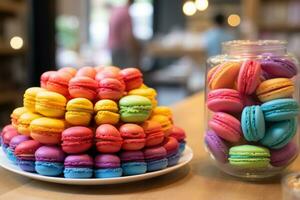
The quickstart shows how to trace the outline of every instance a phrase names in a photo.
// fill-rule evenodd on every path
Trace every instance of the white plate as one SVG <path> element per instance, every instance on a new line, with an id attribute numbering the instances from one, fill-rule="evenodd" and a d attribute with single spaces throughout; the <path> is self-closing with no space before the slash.
<path id="1" fill-rule="evenodd" d="M 116 178 L 98 179 L 94 178 L 88 179 L 67 179 L 60 177 L 49 177 L 40 175 L 35 173 L 31 173 L 23 171 L 17 166 L 11 163 L 7 158 L 2 150 L 0 150 L 0 166 L 7 170 L 8 170 L 14 173 L 34 179 L 40 180 L 43 181 L 63 184 L 78 185 L 102 185 L 115 184 L 132 182 L 142 180 L 148 179 L 166 174 L 171 172 L 182 167 L 188 163 L 190 162 L 193 157 L 193 152 L 191 148 L 187 146 L 186 146 L 185 150 L 179 161 L 179 162 L 176 166 L 169 167 L 163 170 L 152 172 L 147 173 L 140 175 L 129 176 Z"/>

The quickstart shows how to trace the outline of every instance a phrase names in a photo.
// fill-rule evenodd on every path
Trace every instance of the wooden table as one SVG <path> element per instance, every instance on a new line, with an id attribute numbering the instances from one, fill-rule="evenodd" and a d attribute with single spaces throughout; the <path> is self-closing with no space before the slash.
<path id="1" fill-rule="evenodd" d="M 184 127 L 188 134 L 188 143 L 194 151 L 194 158 L 189 165 L 173 173 L 149 180 L 133 183 L 105 186 L 72 186 L 48 183 L 33 180 L 8 172 L 0 167 L 0 200 L 36 200 L 40 199 L 47 200 L 58 200 L 97 199 L 104 199 L 141 200 L 173 199 L 206 200 L 204 199 L 215 200 L 236 200 L 234 199 L 253 200 L 259 199 L 266 200 L 273 200 L 281 198 L 281 192 L 280 177 L 275 178 L 261 182 L 246 182 L 225 174 L 218 170 L 210 161 L 203 147 L 203 94 L 197 94 L 173 106 L 174 116 L 176 124 Z M 292 171 L 300 170 L 300 158 L 291 166 Z"/>

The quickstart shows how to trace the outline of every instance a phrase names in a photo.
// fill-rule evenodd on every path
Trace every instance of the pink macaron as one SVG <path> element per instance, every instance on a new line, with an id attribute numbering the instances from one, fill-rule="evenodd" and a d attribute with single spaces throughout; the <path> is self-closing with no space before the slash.
<path id="1" fill-rule="evenodd" d="M 86 66 L 81 68 L 77 71 L 76 75 L 77 77 L 82 76 L 88 77 L 94 79 L 95 79 L 96 73 L 97 73 L 95 69 L 94 68 L 89 66 Z"/>
<path id="2" fill-rule="evenodd" d="M 143 76 L 140 70 L 136 68 L 127 68 L 120 71 L 121 76 L 122 76 L 126 86 L 126 91 L 130 91 L 130 90 L 138 88 L 142 85 L 143 81 Z"/>
<path id="3" fill-rule="evenodd" d="M 215 89 L 217 90 L 213 90 L 208 93 L 207 102 L 207 107 L 212 111 L 217 112 L 221 112 L 238 113 L 242 111 L 243 107 L 243 105 L 241 97 L 238 91 L 231 89 Z"/>
<path id="4" fill-rule="evenodd" d="M 143 148 L 145 146 L 146 142 L 146 136 L 142 127 L 136 124 L 128 123 L 127 124 L 123 124 L 119 129 L 121 135 L 124 141 L 123 142 L 122 149 L 125 150 L 139 150 Z"/>
<path id="5" fill-rule="evenodd" d="M 83 76 L 79 76 L 71 79 L 69 83 L 69 92 L 72 98 L 78 98 L 80 97 L 85 98 L 90 100 L 94 100 L 96 98 L 97 94 L 98 82 L 93 79 L 89 77 Z"/>
<path id="6" fill-rule="evenodd" d="M 41 88 L 45 88 L 47 87 L 47 83 L 49 79 L 51 74 L 55 73 L 57 71 L 47 71 L 43 73 L 40 78 L 40 84 Z"/>
<path id="7" fill-rule="evenodd" d="M 117 79 L 111 78 L 106 78 L 99 81 L 98 98 L 101 99 L 108 99 L 117 101 L 118 100 L 122 97 L 124 93 L 125 87 L 123 83 Z"/>
<path id="8" fill-rule="evenodd" d="M 242 134 L 241 125 L 239 120 L 232 116 L 226 113 L 221 112 L 217 112 L 213 114 L 213 116 L 208 123 L 210 128 L 220 137 L 227 141 L 232 142 L 236 142 L 240 141 Z"/>
<path id="9" fill-rule="evenodd" d="M 69 82 L 72 77 L 69 73 L 61 71 L 53 73 L 52 73 L 49 78 L 47 82 L 46 90 L 47 88 L 47 90 L 59 93 L 66 97 L 70 96 L 69 95 L 68 86 Z"/>
<path id="10" fill-rule="evenodd" d="M 261 67 L 259 62 L 252 60 L 247 60 L 242 63 L 239 73 L 237 81 L 237 90 L 242 94 L 250 95 L 254 93 L 256 89 L 260 82 L 261 71 Z"/>

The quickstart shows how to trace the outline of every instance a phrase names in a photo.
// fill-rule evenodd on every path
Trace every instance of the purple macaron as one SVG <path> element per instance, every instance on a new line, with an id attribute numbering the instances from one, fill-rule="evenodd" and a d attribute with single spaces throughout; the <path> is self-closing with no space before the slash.
<path id="1" fill-rule="evenodd" d="M 293 62 L 290 60 L 282 58 L 274 57 L 270 57 L 261 61 L 261 67 L 264 72 L 267 79 L 270 78 L 276 78 L 280 77 L 285 78 L 290 78 L 296 75 L 297 73 L 297 67 L 294 62 Z"/>
<path id="2" fill-rule="evenodd" d="M 214 157 L 216 160 L 222 163 L 227 163 L 228 161 L 228 148 L 224 142 L 214 131 L 210 130 L 209 129 L 206 133 L 205 138 L 205 142 L 210 152 Z"/>
<path id="3" fill-rule="evenodd" d="M 54 146 L 41 146 L 35 153 L 35 168 L 36 172 L 42 175 L 49 176 L 59 176 L 63 171 L 64 167 L 63 163 L 64 161 L 65 155 L 61 148 L 62 147 Z"/>
<path id="4" fill-rule="evenodd" d="M 90 155 L 86 154 L 81 154 L 77 155 L 70 155 L 65 158 L 64 165 L 65 166 L 64 173 L 64 177 L 67 178 L 81 178 L 79 179 L 85 178 L 89 178 L 93 176 L 93 166 L 94 164 L 93 159 Z"/>
<path id="5" fill-rule="evenodd" d="M 287 145 L 280 149 L 274 150 L 271 151 L 271 162 L 270 162 L 272 166 L 278 167 L 282 167 L 287 165 L 293 160 L 297 157 L 298 153 L 298 149 L 297 145 L 294 144 L 296 143 L 290 142 Z"/>

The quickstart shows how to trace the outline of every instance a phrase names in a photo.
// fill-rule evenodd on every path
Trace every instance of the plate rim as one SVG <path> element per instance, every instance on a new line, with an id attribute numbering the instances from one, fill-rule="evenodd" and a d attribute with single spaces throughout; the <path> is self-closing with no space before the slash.
<path id="1" fill-rule="evenodd" d="M 147 173 L 138 175 L 118 177 L 116 178 L 108 178 L 102 179 L 98 178 L 82 179 L 72 179 L 60 177 L 53 177 L 40 175 L 35 173 L 27 172 L 23 171 L 19 168 L 15 169 L 16 166 L 11 163 L 5 155 L 3 151 L 0 152 L 0 157 L 3 157 L 0 160 L 0 167 L 4 168 L 4 169 L 16 174 L 22 176 L 36 180 L 47 182 L 62 184 L 71 185 L 107 185 L 125 183 L 133 182 L 152 178 L 164 175 L 172 172 L 176 170 L 181 168 L 186 165 L 192 160 L 194 155 L 192 148 L 186 145 L 183 155 L 180 159 L 184 158 L 186 159 L 174 166 L 168 167 L 162 170 Z"/>

